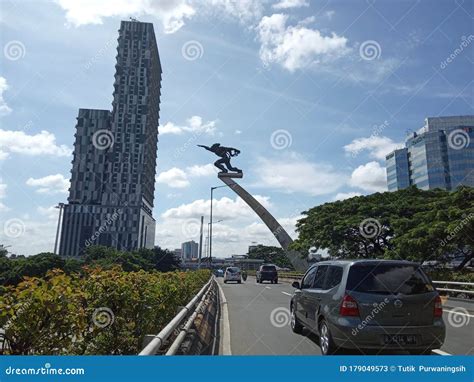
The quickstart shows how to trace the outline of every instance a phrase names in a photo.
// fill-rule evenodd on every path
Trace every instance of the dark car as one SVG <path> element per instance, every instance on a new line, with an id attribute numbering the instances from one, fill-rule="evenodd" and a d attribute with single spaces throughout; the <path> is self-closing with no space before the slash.
<path id="1" fill-rule="evenodd" d="M 278 273 L 275 265 L 269 264 L 265 264 L 260 266 L 256 274 L 257 283 L 261 283 L 264 281 L 269 281 L 272 283 L 278 283 Z"/>
<path id="2" fill-rule="evenodd" d="M 443 311 L 440 297 L 431 281 L 418 264 L 404 261 L 376 260 L 338 261 L 321 262 L 310 267 L 300 282 L 294 282 L 295 291 L 290 304 L 292 330 L 296 333 L 301 333 L 304 327 L 319 335 L 320 346 L 322 354 L 334 354 L 337 350 L 350 349 L 402 350 L 415 354 L 427 354 L 443 345 L 445 338 L 445 325 L 442 317 Z"/>

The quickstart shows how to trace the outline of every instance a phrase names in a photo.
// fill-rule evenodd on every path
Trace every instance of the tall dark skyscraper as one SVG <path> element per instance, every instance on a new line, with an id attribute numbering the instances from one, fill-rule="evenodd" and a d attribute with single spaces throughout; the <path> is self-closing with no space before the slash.
<path id="1" fill-rule="evenodd" d="M 85 247 L 92 245 L 104 245 L 123 250 L 132 250 L 140 248 L 154 248 L 155 221 L 152 215 L 156 166 L 161 79 L 162 72 L 153 24 L 134 21 L 122 21 L 119 32 L 112 110 L 79 109 L 77 120 L 68 204 L 64 205 L 61 226 L 59 253 L 64 256 L 76 256 L 81 254 Z"/>

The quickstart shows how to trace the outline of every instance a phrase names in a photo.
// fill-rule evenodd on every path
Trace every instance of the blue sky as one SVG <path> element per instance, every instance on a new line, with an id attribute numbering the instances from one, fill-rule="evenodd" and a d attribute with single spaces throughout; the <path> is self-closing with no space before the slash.
<path id="1" fill-rule="evenodd" d="M 121 19 L 132 17 L 154 23 L 163 70 L 159 144 L 154 215 L 157 221 L 156 244 L 173 249 L 186 239 L 197 239 L 197 219 L 209 212 L 209 188 L 220 184 L 210 163 L 216 159 L 194 145 L 218 143 L 239 148 L 242 153 L 233 163 L 245 171 L 241 184 L 258 197 L 295 237 L 293 226 L 302 211 L 315 205 L 349 196 L 386 190 L 383 155 L 402 144 L 407 132 L 420 128 L 426 116 L 473 114 L 473 3 L 468 1 L 339 1 L 293 0 L 271 1 L 179 0 L 157 1 L 0 1 L 2 57 L 0 71 L 0 223 L 0 242 L 20 255 L 52 250 L 57 216 L 56 203 L 66 201 L 77 108 L 111 109 L 117 33 Z M 221 257 L 244 252 L 251 242 L 277 245 L 273 237 L 251 211 L 226 188 L 215 191 L 216 224 L 214 230 L 214 254 Z"/>

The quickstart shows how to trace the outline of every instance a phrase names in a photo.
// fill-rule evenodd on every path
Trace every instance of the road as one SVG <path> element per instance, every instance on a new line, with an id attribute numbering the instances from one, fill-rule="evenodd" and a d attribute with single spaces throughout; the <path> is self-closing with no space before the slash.
<path id="1" fill-rule="evenodd" d="M 222 278 L 217 279 L 226 298 L 229 316 L 230 336 L 230 347 L 233 355 L 321 355 L 316 336 L 308 336 L 293 334 L 289 325 L 289 302 L 294 289 L 286 281 L 278 284 L 257 284 L 254 277 L 249 277 L 246 282 L 239 284 L 232 283 L 224 284 Z M 450 305 L 445 307 L 444 319 L 446 324 L 447 334 L 445 344 L 441 350 L 450 354 L 474 354 L 474 312 L 466 312 L 466 310 L 454 310 L 456 306 L 454 302 L 449 302 Z"/>

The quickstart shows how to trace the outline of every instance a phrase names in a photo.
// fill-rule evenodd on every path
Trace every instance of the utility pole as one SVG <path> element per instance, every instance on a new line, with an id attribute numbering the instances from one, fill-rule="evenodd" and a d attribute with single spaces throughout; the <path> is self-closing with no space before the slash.
<path id="1" fill-rule="evenodd" d="M 62 218 L 62 214 L 64 206 L 64 203 L 59 203 L 58 206 L 56 206 L 54 207 L 59 209 L 59 211 L 57 227 L 55 242 L 54 249 L 54 254 L 57 254 L 58 248 L 59 237 L 60 229 Z"/>

